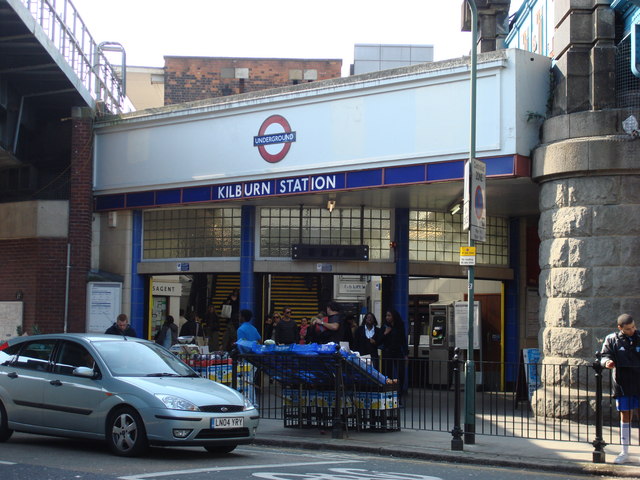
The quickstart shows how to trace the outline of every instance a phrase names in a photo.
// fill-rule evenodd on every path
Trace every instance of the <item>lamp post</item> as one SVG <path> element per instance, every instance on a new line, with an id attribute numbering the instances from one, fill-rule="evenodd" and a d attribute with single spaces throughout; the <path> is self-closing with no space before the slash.
<path id="1" fill-rule="evenodd" d="M 468 339 L 465 384 L 465 407 L 464 440 L 466 444 L 475 444 L 475 389 L 474 338 L 474 265 L 468 265 Z M 469 158 L 465 167 L 465 175 L 471 177 L 472 164 L 475 160 L 476 150 L 476 92 L 477 74 L 477 38 L 478 14 L 475 0 L 466 0 L 471 10 L 471 22 L 472 42 L 470 54 L 470 89 L 470 141 Z M 465 210 L 470 225 L 472 195 L 475 193 L 465 191 Z M 468 247 L 474 247 L 475 243 L 472 234 L 473 229 L 469 226 Z M 469 188 L 472 183 L 469 178 L 465 186 Z"/>

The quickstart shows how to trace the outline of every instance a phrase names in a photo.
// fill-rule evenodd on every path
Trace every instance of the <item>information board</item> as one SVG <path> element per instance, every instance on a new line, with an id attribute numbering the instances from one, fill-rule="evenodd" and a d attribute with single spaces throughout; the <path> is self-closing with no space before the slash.
<path id="1" fill-rule="evenodd" d="M 86 331 L 90 333 L 103 333 L 115 322 L 117 317 L 121 312 L 122 283 L 118 282 L 89 282 L 87 288 L 87 308 Z"/>
<path id="2" fill-rule="evenodd" d="M 468 301 L 460 301 L 454 303 L 455 329 L 455 346 L 465 351 L 468 347 L 469 324 L 468 317 Z M 480 314 L 479 303 L 477 300 L 474 304 L 474 349 L 480 349 Z"/>

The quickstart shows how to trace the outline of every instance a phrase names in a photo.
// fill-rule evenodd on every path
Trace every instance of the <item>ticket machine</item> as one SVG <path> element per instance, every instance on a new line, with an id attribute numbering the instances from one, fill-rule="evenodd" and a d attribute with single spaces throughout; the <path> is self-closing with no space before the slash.
<path id="1" fill-rule="evenodd" d="M 429 321 L 430 351 L 429 359 L 430 361 L 430 383 L 433 385 L 450 385 L 451 381 L 451 372 L 448 362 L 451 358 L 454 345 L 454 302 L 436 302 L 429 305 Z"/>

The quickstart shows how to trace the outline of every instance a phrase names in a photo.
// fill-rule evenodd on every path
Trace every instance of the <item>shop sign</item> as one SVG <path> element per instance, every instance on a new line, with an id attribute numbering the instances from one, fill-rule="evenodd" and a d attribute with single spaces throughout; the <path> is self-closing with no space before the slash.
<path id="1" fill-rule="evenodd" d="M 182 292 L 182 286 L 180 283 L 160 282 L 154 282 L 152 286 L 152 291 L 153 295 L 166 296 L 181 296 Z"/>

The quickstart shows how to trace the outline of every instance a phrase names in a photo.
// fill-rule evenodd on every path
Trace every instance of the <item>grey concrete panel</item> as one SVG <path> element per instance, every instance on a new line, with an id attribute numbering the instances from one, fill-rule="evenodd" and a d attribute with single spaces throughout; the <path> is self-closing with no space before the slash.
<path id="1" fill-rule="evenodd" d="M 606 205 L 602 206 L 593 207 L 593 228 L 599 235 L 604 236 L 610 235 L 614 236 L 621 235 L 640 235 L 640 208 L 636 205 Z"/>
<path id="2" fill-rule="evenodd" d="M 636 266 L 640 266 L 640 237 L 634 236 L 627 236 L 619 238 L 619 251 L 620 263 L 621 265 Z M 640 322 L 640 310 L 638 313 L 639 324 Z"/>
<path id="3" fill-rule="evenodd" d="M 577 297 L 584 298 L 592 295 L 592 278 L 588 269 L 584 268 L 556 268 L 551 271 L 550 275 L 551 291 L 553 297 Z"/>
<path id="4" fill-rule="evenodd" d="M 532 176 L 536 181 L 541 177 L 570 173 L 583 172 L 588 170 L 588 159 L 589 147 L 588 143 L 580 139 L 551 144 L 536 150 L 534 153 L 534 161 L 532 167 Z"/>
<path id="5" fill-rule="evenodd" d="M 619 266 L 617 267 L 593 267 L 593 289 L 594 295 L 601 297 L 626 297 L 637 293 L 640 286 L 640 268 L 636 267 Z"/>
<path id="6" fill-rule="evenodd" d="M 554 212 L 553 217 L 553 235 L 556 237 L 577 237 L 588 236 L 591 234 L 592 222 L 592 215 L 590 207 L 564 207 Z"/>
<path id="7" fill-rule="evenodd" d="M 568 138 L 570 134 L 570 123 L 571 115 L 559 115 L 548 119 L 543 123 L 542 130 L 542 141 L 545 143 L 551 143 Z"/>
<path id="8" fill-rule="evenodd" d="M 592 137 L 606 135 L 616 132 L 616 129 L 619 122 L 618 117 L 618 112 L 614 110 L 606 110 L 602 111 L 591 111 L 577 112 L 566 116 L 569 118 L 569 137 L 577 138 L 578 137 Z"/>
<path id="9" fill-rule="evenodd" d="M 571 195 L 571 205 L 608 205 L 618 203 L 620 198 L 619 189 L 619 178 L 614 176 L 604 176 L 602 177 L 581 177 L 569 180 Z"/>

